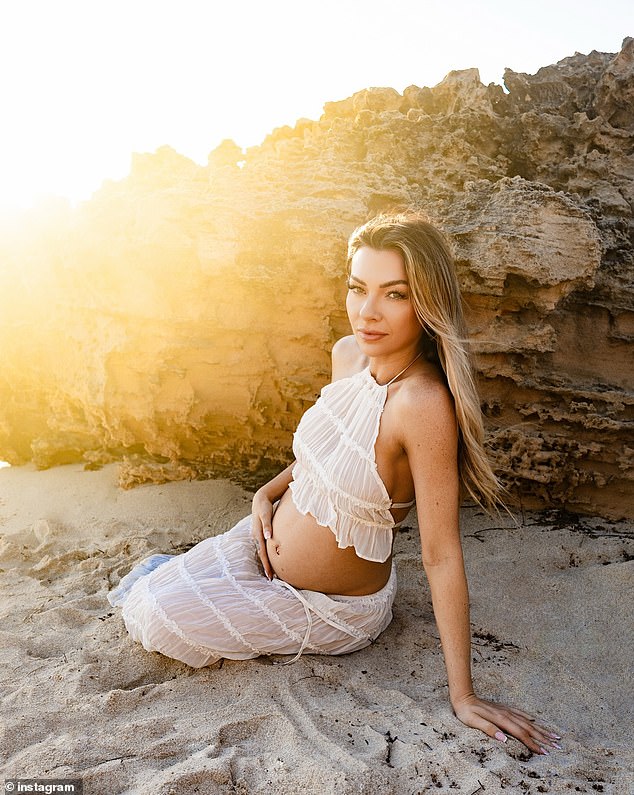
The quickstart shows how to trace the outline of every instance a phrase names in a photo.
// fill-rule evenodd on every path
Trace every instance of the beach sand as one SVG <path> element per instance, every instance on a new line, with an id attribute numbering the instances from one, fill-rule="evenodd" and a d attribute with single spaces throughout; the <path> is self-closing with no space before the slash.
<path id="1" fill-rule="evenodd" d="M 294 665 L 276 666 L 269 657 L 247 662 L 224 661 L 196 671 L 133 643 L 105 594 L 139 559 L 154 552 L 180 552 L 205 537 L 227 529 L 250 510 L 250 493 L 226 481 L 178 482 L 123 491 L 117 487 L 117 464 L 92 472 L 76 464 L 38 472 L 31 467 L 0 469 L 0 543 L 2 703 L 1 774 L 6 778 L 82 778 L 86 795 L 206 793 L 334 795 L 442 792 L 489 795 L 500 793 L 631 793 L 634 789 L 632 742 L 632 585 L 634 530 L 631 524 L 545 513 L 519 516 L 521 527 L 488 518 L 472 506 L 463 511 L 464 548 L 471 589 L 474 675 L 478 693 L 528 710 L 563 736 L 563 750 L 535 757 L 512 738 L 504 745 L 458 723 L 449 706 L 444 666 L 422 566 L 414 512 L 397 538 L 395 556 L 399 580 L 393 623 L 370 648 L 343 657 L 304 656 Z"/>

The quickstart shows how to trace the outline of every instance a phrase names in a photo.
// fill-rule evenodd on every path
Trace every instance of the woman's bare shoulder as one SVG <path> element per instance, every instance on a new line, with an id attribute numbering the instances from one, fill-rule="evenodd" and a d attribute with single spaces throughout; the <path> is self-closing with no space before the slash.
<path id="1" fill-rule="evenodd" d="M 455 428 L 456 418 L 454 400 L 443 375 L 437 367 L 431 363 L 403 381 L 402 387 L 396 397 L 398 401 L 398 413 L 403 425 L 409 436 L 416 436 L 419 432 L 428 437 L 432 428 L 441 433 L 450 432 Z"/>
<path id="2" fill-rule="evenodd" d="M 360 350 L 354 335 L 348 335 L 338 340 L 334 345 L 332 351 L 332 382 L 350 376 L 364 369 L 368 364 L 368 359 Z"/>

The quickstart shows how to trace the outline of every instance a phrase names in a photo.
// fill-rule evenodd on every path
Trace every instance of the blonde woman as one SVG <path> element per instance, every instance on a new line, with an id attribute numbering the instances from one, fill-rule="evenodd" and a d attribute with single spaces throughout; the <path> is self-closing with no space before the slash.
<path id="1" fill-rule="evenodd" d="M 559 739 L 522 711 L 481 699 L 474 693 L 470 669 L 469 601 L 459 530 L 459 503 L 465 493 L 490 510 L 498 502 L 498 484 L 484 452 L 482 418 L 466 347 L 461 300 L 450 251 L 441 233 L 416 213 L 379 215 L 354 231 L 349 241 L 347 310 L 353 334 L 338 341 L 332 350 L 332 381 L 300 422 L 292 442 L 296 461 L 254 494 L 251 514 L 225 534 L 204 540 L 181 556 L 154 556 L 135 567 L 109 596 L 112 603 L 121 605 L 128 632 L 148 650 L 155 650 L 199 668 L 222 658 L 247 659 L 264 654 L 290 654 L 293 662 L 303 653 L 344 654 L 371 644 L 390 623 L 397 581 L 392 556 L 394 533 L 415 501 L 424 563 L 445 658 L 451 705 L 460 721 L 503 742 L 512 734 L 536 753 L 545 754 Z"/>

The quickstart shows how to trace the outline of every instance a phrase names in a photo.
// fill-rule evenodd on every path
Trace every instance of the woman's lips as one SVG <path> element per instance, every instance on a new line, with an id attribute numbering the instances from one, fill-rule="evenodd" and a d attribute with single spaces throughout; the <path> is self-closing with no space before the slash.
<path id="1" fill-rule="evenodd" d="M 388 335 L 381 332 L 364 329 L 358 329 L 357 333 L 361 339 L 368 342 L 377 341 Z"/>

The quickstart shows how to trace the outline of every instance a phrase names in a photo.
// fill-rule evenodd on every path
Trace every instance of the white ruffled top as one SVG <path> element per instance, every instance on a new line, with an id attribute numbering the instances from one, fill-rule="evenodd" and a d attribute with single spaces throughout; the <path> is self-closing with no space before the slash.
<path id="1" fill-rule="evenodd" d="M 293 450 L 296 459 L 290 488 L 295 506 L 303 514 L 311 514 L 320 525 L 329 527 L 335 535 L 339 549 L 353 546 L 358 557 L 375 562 L 385 562 L 391 553 L 395 523 L 390 511 L 390 507 L 410 507 L 413 503 L 393 503 L 378 472 L 375 455 L 375 446 L 389 385 L 411 366 L 413 362 L 385 385 L 378 384 L 367 368 L 352 376 L 338 380 L 324 387 L 317 402 L 304 414 L 294 435 Z"/>

